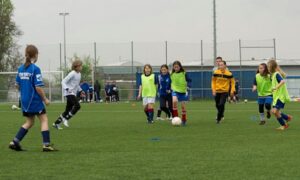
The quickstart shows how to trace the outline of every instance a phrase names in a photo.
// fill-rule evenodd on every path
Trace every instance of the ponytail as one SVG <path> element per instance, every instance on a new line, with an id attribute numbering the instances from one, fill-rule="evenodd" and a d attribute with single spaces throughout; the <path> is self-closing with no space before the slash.
<path id="1" fill-rule="evenodd" d="M 286 78 L 286 74 L 279 66 L 277 70 L 283 78 Z"/>
<path id="2" fill-rule="evenodd" d="M 38 49 L 33 45 L 27 45 L 26 49 L 25 50 L 25 65 L 26 69 L 32 62 L 32 59 L 37 58 L 38 53 Z"/>

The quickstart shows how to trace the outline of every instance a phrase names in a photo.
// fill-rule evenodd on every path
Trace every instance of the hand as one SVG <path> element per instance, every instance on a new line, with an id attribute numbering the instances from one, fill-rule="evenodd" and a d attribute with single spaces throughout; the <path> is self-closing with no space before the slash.
<path id="1" fill-rule="evenodd" d="M 50 101 L 46 98 L 45 97 L 44 102 L 46 106 L 50 105 Z"/>
<path id="2" fill-rule="evenodd" d="M 140 100 L 141 99 L 141 95 L 140 94 L 137 96 L 137 100 Z"/>
<path id="3" fill-rule="evenodd" d="M 255 92 L 257 88 L 255 87 L 253 87 L 252 90 L 252 92 Z"/>
<path id="4" fill-rule="evenodd" d="M 83 90 L 80 94 L 81 97 L 85 97 L 86 95 L 84 91 Z"/>
<path id="5" fill-rule="evenodd" d="M 216 92 L 212 92 L 213 96 L 216 96 Z"/>
<path id="6" fill-rule="evenodd" d="M 167 90 L 167 93 L 170 94 L 171 92 L 171 90 Z"/>
<path id="7" fill-rule="evenodd" d="M 234 93 L 232 93 L 234 92 L 230 93 L 230 97 L 234 97 Z"/>

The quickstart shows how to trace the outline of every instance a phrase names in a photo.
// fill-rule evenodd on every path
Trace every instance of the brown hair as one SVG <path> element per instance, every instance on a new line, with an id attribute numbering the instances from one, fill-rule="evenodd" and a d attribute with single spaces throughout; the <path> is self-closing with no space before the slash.
<path id="1" fill-rule="evenodd" d="M 221 59 L 219 60 L 223 61 L 222 57 L 218 56 L 217 58 L 216 56 L 216 60 Z"/>
<path id="2" fill-rule="evenodd" d="M 282 70 L 277 63 L 276 60 L 272 58 L 272 59 L 267 62 L 269 63 L 267 63 L 269 68 L 269 72 L 272 74 L 276 72 L 279 72 L 284 79 L 286 76 L 285 72 L 282 71 Z"/>
<path id="3" fill-rule="evenodd" d="M 146 66 L 147 67 L 151 69 L 150 73 L 151 75 L 153 70 L 151 65 L 149 64 L 145 64 L 143 69 L 143 73 L 146 74 L 145 71 Z"/>
<path id="4" fill-rule="evenodd" d="M 32 63 L 31 60 L 36 57 L 38 53 L 38 49 L 33 45 L 27 45 L 26 49 L 25 50 L 25 67 L 27 67 Z"/>
<path id="5" fill-rule="evenodd" d="M 177 60 L 178 61 L 174 61 L 173 64 L 172 73 L 176 72 L 175 71 L 174 66 L 177 65 L 180 67 L 179 73 L 180 72 L 185 72 L 184 68 L 182 66 L 181 62 Z"/>
<path id="6" fill-rule="evenodd" d="M 77 70 L 75 69 L 79 66 L 82 66 L 82 61 L 78 59 L 77 58 L 74 62 L 73 60 L 72 66 L 72 70 Z"/>
<path id="7" fill-rule="evenodd" d="M 169 69 L 167 64 L 163 64 L 162 66 L 161 64 L 160 71 L 162 68 L 166 68 L 168 70 Z"/>
<path id="8" fill-rule="evenodd" d="M 262 76 L 266 77 L 269 73 L 270 74 L 266 63 L 262 63 L 258 66 L 262 66 L 264 67 L 264 70 Z M 259 73 L 259 67 L 258 68 L 256 73 Z"/>

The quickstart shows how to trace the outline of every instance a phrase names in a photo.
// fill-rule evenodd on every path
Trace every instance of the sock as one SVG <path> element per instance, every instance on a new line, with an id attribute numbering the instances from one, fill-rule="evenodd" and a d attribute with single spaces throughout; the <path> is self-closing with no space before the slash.
<path id="1" fill-rule="evenodd" d="M 161 110 L 166 113 L 166 114 L 169 119 L 171 115 L 169 109 L 166 107 L 161 107 Z"/>
<path id="2" fill-rule="evenodd" d="M 61 114 L 55 122 L 55 124 L 60 124 L 62 121 L 62 116 Z"/>
<path id="3" fill-rule="evenodd" d="M 172 116 L 174 117 L 178 117 L 178 109 L 177 108 L 173 108 Z"/>
<path id="4" fill-rule="evenodd" d="M 43 131 L 41 132 L 43 139 L 43 145 L 49 145 L 50 143 L 50 133 L 48 129 L 47 131 Z"/>
<path id="5" fill-rule="evenodd" d="M 283 113 L 281 113 L 281 117 L 285 120 L 288 120 L 288 115 L 287 115 Z"/>
<path id="6" fill-rule="evenodd" d="M 149 108 L 148 111 L 149 119 L 147 120 L 152 121 L 153 120 L 154 114 L 154 109 L 153 108 Z"/>
<path id="7" fill-rule="evenodd" d="M 159 109 L 157 112 L 157 117 L 161 117 L 161 112 L 163 111 Z"/>
<path id="8" fill-rule="evenodd" d="M 185 122 L 186 122 L 187 118 L 186 120 L 186 111 L 182 111 L 182 121 Z"/>
<path id="9" fill-rule="evenodd" d="M 284 126 L 285 124 L 285 122 L 283 118 L 281 117 L 277 118 L 277 119 L 281 126 Z"/>
<path id="10" fill-rule="evenodd" d="M 21 127 L 13 140 L 14 143 L 18 143 L 22 141 L 22 140 L 25 136 L 27 134 L 28 130 L 22 127 Z"/>
<path id="11" fill-rule="evenodd" d="M 264 121 L 265 116 L 264 113 L 260 113 L 260 120 L 263 121 Z"/>
<path id="12" fill-rule="evenodd" d="M 144 109 L 145 114 L 147 118 L 148 120 L 149 118 L 148 110 L 146 109 Z"/>

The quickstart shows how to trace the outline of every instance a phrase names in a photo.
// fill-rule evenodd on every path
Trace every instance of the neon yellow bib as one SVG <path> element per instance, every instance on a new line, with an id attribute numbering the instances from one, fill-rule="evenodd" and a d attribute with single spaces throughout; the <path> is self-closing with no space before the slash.
<path id="1" fill-rule="evenodd" d="M 142 97 L 156 97 L 156 89 L 155 80 L 155 76 L 156 75 L 152 74 L 148 76 L 145 76 L 144 73 L 141 77 L 142 83 Z"/>

